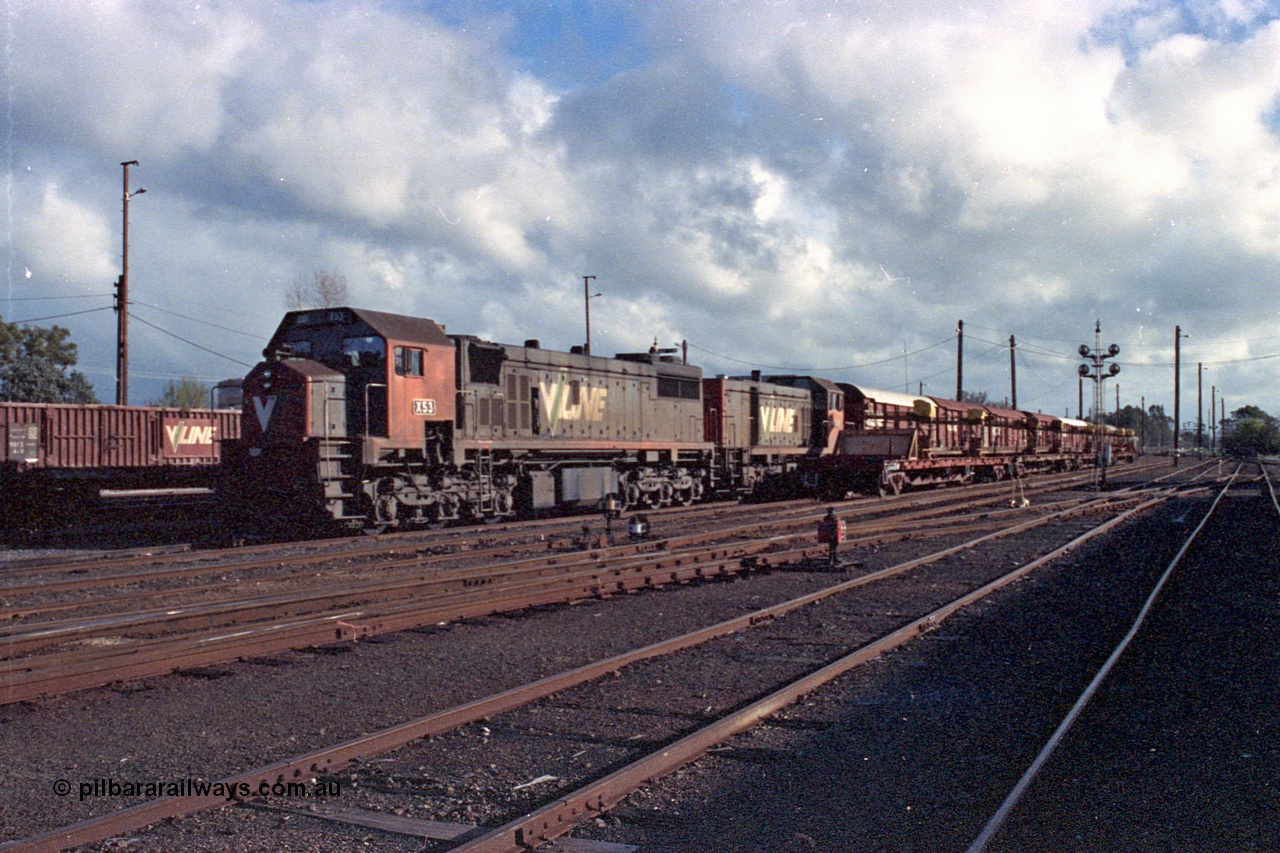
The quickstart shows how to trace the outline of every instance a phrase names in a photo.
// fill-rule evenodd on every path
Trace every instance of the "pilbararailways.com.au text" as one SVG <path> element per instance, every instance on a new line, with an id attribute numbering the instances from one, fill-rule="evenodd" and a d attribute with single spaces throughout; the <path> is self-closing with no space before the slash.
<path id="1" fill-rule="evenodd" d="M 246 782 L 213 782 L 196 779 L 185 779 L 168 782 L 147 781 L 140 782 L 101 778 L 79 782 L 74 785 L 66 779 L 58 779 L 53 784 L 54 793 L 62 797 L 76 792 L 80 801 L 92 798 L 158 797 L 219 797 L 230 801 L 270 796 L 309 798 L 341 796 L 341 783 L 335 780 L 319 780 L 312 782 L 277 782 L 263 781 L 256 785 Z"/>

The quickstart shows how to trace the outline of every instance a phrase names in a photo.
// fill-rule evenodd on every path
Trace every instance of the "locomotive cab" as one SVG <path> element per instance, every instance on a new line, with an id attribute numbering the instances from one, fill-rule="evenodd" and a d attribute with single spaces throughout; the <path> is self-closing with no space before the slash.
<path id="1" fill-rule="evenodd" d="M 314 503 L 303 496 L 318 481 L 323 490 L 327 517 L 355 522 L 368 516 L 382 485 L 369 486 L 369 467 L 398 464 L 440 454 L 447 447 L 454 411 L 453 367 L 454 347 L 441 326 L 429 320 L 345 307 L 289 312 L 263 352 L 267 360 L 254 367 L 244 381 L 243 452 L 237 463 L 241 494 L 260 499 L 264 506 L 291 508 L 305 515 Z"/>

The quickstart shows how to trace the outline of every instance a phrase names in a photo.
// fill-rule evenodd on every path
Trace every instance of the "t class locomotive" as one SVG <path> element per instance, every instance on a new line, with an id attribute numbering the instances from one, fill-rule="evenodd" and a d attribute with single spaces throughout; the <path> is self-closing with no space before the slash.
<path id="1" fill-rule="evenodd" d="M 793 387 L 751 379 L 702 380 L 701 370 L 657 349 L 603 359 L 575 348 L 570 353 L 542 349 L 536 340 L 520 346 L 492 343 L 471 335 L 451 335 L 432 320 L 347 307 L 288 312 L 243 384 L 242 438 L 224 446 L 224 494 L 234 497 L 232 510 L 256 519 L 291 524 L 314 522 L 370 528 L 500 519 L 516 514 L 601 505 L 606 499 L 619 509 L 692 503 L 712 494 L 743 494 L 770 476 L 793 470 L 815 443 L 834 443 L 833 421 L 811 418 L 809 402 L 817 392 L 798 380 Z"/>

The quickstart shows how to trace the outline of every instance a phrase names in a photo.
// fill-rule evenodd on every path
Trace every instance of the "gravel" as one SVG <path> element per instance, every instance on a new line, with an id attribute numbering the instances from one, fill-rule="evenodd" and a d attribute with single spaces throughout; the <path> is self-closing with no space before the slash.
<path id="1" fill-rule="evenodd" d="M 586 828 L 582 835 L 660 850 L 963 850 L 1117 639 L 1203 501 L 1185 498 L 966 611 L 923 640 L 859 670 L 673 777 L 656 784 Z M 822 572 L 774 572 L 732 582 L 701 584 L 414 631 L 357 643 L 239 663 L 0 709 L 0 743 L 12 770 L 0 783 L 0 840 L 16 838 L 128 805 L 122 798 L 56 797 L 52 781 L 214 779 L 333 743 L 826 586 L 844 577 Z M 1072 521 L 1057 529 L 994 544 L 891 586 L 803 610 L 768 627 L 729 637 L 677 657 L 651 661 L 513 712 L 354 766 L 336 776 L 343 793 L 333 804 L 439 820 L 494 824 L 516 816 L 580 782 L 700 724 L 782 679 L 814 667 L 883 629 L 916 596 L 949 599 L 952 572 L 997 573 L 1068 537 L 1082 525 Z M 444 850 L 444 845 L 276 812 L 230 807 L 163 824 L 94 849 L 165 850 Z M 933 541 L 909 542 L 852 555 L 870 571 L 940 547 Z M 1034 820 L 1011 849 L 1041 849 Z M 1092 849 L 1062 840 L 1053 846 Z"/>

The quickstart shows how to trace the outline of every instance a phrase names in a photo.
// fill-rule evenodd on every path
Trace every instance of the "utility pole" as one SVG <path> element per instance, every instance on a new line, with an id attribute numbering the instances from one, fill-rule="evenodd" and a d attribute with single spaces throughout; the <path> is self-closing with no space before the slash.
<path id="1" fill-rule="evenodd" d="M 1174 418 L 1173 451 L 1174 467 L 1179 465 L 1180 434 L 1181 430 L 1180 413 L 1180 343 L 1183 336 L 1179 326 L 1175 326 L 1175 373 Z"/>
<path id="2" fill-rule="evenodd" d="M 1197 438 L 1196 442 L 1198 451 L 1203 449 L 1203 417 L 1202 394 L 1202 373 L 1203 367 L 1201 362 L 1197 362 Z"/>
<path id="3" fill-rule="evenodd" d="M 586 328 L 586 337 L 584 353 L 590 356 L 591 350 L 590 315 L 589 305 L 590 299 L 594 297 L 590 292 L 590 281 L 597 279 L 596 275 L 584 275 L 584 301 Z M 602 295 L 598 293 L 594 296 Z"/>
<path id="4" fill-rule="evenodd" d="M 1145 426 L 1146 418 L 1145 395 L 1141 395 L 1140 400 L 1140 422 L 1139 429 L 1140 445 L 1139 449 L 1141 453 L 1145 448 Z"/>
<path id="5" fill-rule="evenodd" d="M 1210 449 L 1211 453 L 1215 452 L 1217 444 L 1216 414 L 1217 410 L 1216 385 L 1211 385 L 1210 429 Z"/>
<path id="6" fill-rule="evenodd" d="M 128 206 L 131 196 L 129 189 L 129 167 L 138 165 L 138 160 L 122 162 L 123 172 L 123 182 L 122 205 L 123 217 L 122 240 L 122 272 L 116 284 L 115 310 L 117 314 L 117 342 L 116 401 L 117 405 L 128 405 L 128 342 L 127 337 L 128 327 L 128 277 L 129 223 Z M 139 195 L 147 191 L 141 188 L 132 195 Z"/>
<path id="7" fill-rule="evenodd" d="M 956 399 L 961 400 L 963 393 L 963 329 L 964 327 L 963 320 L 959 320 L 957 329 L 958 337 L 957 372 L 957 386 Z"/>
<path id="8" fill-rule="evenodd" d="M 1016 361 L 1015 354 L 1016 346 L 1015 335 L 1010 335 L 1010 365 L 1011 387 L 1011 408 L 1017 410 Z"/>

